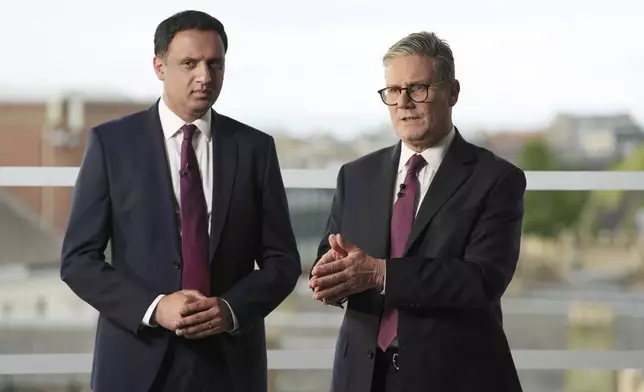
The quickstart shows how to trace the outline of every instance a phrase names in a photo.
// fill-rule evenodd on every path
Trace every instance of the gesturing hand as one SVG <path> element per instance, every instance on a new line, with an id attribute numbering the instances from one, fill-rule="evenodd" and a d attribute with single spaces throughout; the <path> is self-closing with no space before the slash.
<path id="1" fill-rule="evenodd" d="M 340 260 L 348 255 L 347 251 L 340 246 L 338 242 L 338 235 L 334 234 L 330 234 L 328 240 L 330 247 L 330 249 L 320 258 L 316 264 L 316 266 L 327 264 L 334 261 Z M 329 298 L 323 298 L 322 301 L 323 303 L 328 304 L 338 301 L 344 297 L 338 297 L 333 299 Z M 318 289 L 313 287 L 312 282 L 317 276 L 312 272 L 312 276 L 309 282 L 309 287 L 314 289 L 314 293 L 318 293 Z"/>
<path id="2" fill-rule="evenodd" d="M 181 309 L 180 313 L 182 317 L 176 324 L 176 331 L 177 335 L 192 339 L 202 338 L 223 332 L 230 331 L 233 329 L 233 322 L 232 315 L 229 308 L 226 303 L 216 296 L 211 298 L 205 298 L 187 304 Z"/>
<path id="3" fill-rule="evenodd" d="M 336 244 L 346 256 L 342 257 L 327 257 L 322 264 L 322 258 L 312 271 L 313 277 L 309 283 L 310 287 L 314 289 L 314 299 L 332 302 L 340 298 L 383 285 L 385 270 L 385 261 L 373 258 L 356 246 L 343 240 L 342 236 L 338 234 L 334 236 Z"/>

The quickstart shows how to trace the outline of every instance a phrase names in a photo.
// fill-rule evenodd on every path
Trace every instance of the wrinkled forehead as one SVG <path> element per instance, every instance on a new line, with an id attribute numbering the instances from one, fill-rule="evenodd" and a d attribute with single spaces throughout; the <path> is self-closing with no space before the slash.
<path id="1" fill-rule="evenodd" d="M 399 56 L 388 59 L 385 63 L 384 72 L 386 85 L 403 87 L 411 84 L 426 83 L 431 83 L 435 81 L 436 75 L 434 67 L 434 59 L 429 57 L 414 55 L 408 55 L 404 56 Z"/>

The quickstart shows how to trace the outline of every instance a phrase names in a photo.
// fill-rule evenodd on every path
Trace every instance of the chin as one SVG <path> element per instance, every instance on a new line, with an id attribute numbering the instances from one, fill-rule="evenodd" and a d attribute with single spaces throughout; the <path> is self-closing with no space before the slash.
<path id="1" fill-rule="evenodd" d="M 402 124 L 397 133 L 401 139 L 413 141 L 414 140 L 423 140 L 428 130 L 423 126 L 411 126 L 406 124 Z"/>
<path id="2" fill-rule="evenodd" d="M 194 100 L 191 105 L 192 109 L 196 111 L 204 110 L 210 108 L 213 104 L 214 103 L 209 100 L 205 99 L 201 100 Z"/>

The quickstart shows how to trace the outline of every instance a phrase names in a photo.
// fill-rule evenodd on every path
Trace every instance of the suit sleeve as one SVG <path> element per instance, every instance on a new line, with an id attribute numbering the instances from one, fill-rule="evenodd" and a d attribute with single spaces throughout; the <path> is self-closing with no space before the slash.
<path id="1" fill-rule="evenodd" d="M 110 191 L 104 152 L 100 136 L 93 128 L 88 135 L 87 146 L 73 192 L 70 216 L 62 246 L 60 277 L 75 294 L 110 320 L 133 333 L 138 333 L 147 309 L 159 294 L 132 281 L 111 265 L 106 262 L 104 253 L 111 236 L 111 211 Z"/>
<path id="2" fill-rule="evenodd" d="M 501 177 L 489 192 L 478 220 L 474 227 L 462 258 L 448 259 L 409 257 L 387 260 L 386 271 L 387 289 L 385 295 L 385 304 L 396 308 L 421 311 L 436 308 L 480 308 L 487 307 L 490 301 L 499 299 L 505 291 L 514 274 L 519 257 L 523 214 L 523 198 L 526 186 L 525 174 L 520 170 L 514 168 Z"/>
<path id="3" fill-rule="evenodd" d="M 239 281 L 229 290 L 221 296 L 230 306 L 238 321 L 240 334 L 253 327 L 254 323 L 264 318 L 286 299 L 293 290 L 301 274 L 301 263 L 291 223 L 288 205 L 275 146 L 272 136 L 267 147 L 261 190 L 261 200 L 262 212 L 260 232 L 261 236 L 261 245 L 255 258 L 259 268 Z"/>
<path id="4" fill-rule="evenodd" d="M 336 188 L 334 194 L 330 213 L 328 217 L 324 234 L 318 247 L 316 260 L 314 262 L 309 272 L 309 279 L 312 279 L 312 270 L 323 255 L 330 249 L 330 245 L 328 239 L 331 234 L 336 234 L 341 233 L 341 226 L 342 210 L 344 195 L 344 166 L 342 166 L 338 172 Z M 327 304 L 343 308 L 342 304 L 348 299 L 346 297 L 336 302 Z"/>

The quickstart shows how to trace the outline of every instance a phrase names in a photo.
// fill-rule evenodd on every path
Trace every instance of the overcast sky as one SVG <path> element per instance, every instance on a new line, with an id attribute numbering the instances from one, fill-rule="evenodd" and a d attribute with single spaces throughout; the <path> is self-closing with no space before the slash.
<path id="1" fill-rule="evenodd" d="M 529 128 L 544 125 L 555 112 L 592 113 L 629 112 L 644 124 L 644 3 L 634 0 L 544 0 L 528 2 L 512 0 L 391 1 L 373 0 L 326 0 L 322 2 L 287 0 L 258 1 L 168 0 L 140 0 L 80 1 L 25 0 L 5 2 L 0 11 L 0 34 L 3 38 L 2 65 L 0 69 L 0 97 L 44 96 L 66 89 L 79 89 L 90 95 L 118 94 L 130 97 L 154 99 L 161 91 L 152 69 L 153 34 L 157 24 L 172 13 L 189 8 L 206 11 L 222 20 L 230 38 L 225 86 L 215 109 L 262 128 L 281 125 L 295 132 L 325 129 L 344 135 L 387 121 L 386 109 L 375 92 L 384 85 L 381 56 L 393 42 L 412 31 L 431 30 L 450 42 L 456 58 L 456 72 L 463 90 L 453 116 L 462 129 L 489 128 Z"/>

